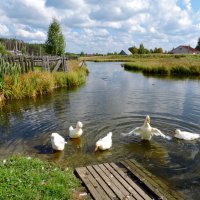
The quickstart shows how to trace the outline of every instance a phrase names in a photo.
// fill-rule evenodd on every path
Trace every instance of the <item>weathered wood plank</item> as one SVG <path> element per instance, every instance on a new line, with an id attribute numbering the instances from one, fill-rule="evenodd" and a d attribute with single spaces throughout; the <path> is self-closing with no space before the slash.
<path id="1" fill-rule="evenodd" d="M 76 171 L 83 181 L 88 189 L 95 200 L 102 200 L 101 195 L 97 189 L 98 182 L 95 186 L 94 181 L 91 182 L 91 178 L 92 177 L 88 176 L 89 172 L 87 172 L 86 168 L 82 167 L 84 168 L 77 168 Z"/>
<path id="2" fill-rule="evenodd" d="M 130 171 L 142 182 L 157 195 L 161 199 L 167 200 L 168 199 L 173 199 L 175 198 L 170 195 L 170 196 L 163 191 L 164 190 L 158 190 L 160 189 L 156 186 L 154 184 L 151 179 L 150 179 L 146 177 L 144 177 L 144 176 L 133 164 L 133 163 L 128 160 L 126 161 L 122 161 L 121 163 Z"/>
<path id="3" fill-rule="evenodd" d="M 110 164 L 114 170 L 115 169 L 118 173 L 119 174 L 120 174 L 127 183 L 133 188 L 134 188 L 135 191 L 139 194 L 140 194 L 141 197 L 146 200 L 151 200 L 151 199 L 147 193 L 144 193 L 146 192 L 142 190 L 133 180 L 128 177 L 129 176 L 125 174 L 122 170 L 123 169 L 121 169 L 114 163 L 110 163 Z"/>
<path id="4" fill-rule="evenodd" d="M 105 164 L 104 165 L 115 178 L 123 185 L 130 194 L 132 194 L 133 198 L 137 200 L 143 200 L 145 199 L 141 197 L 140 194 L 136 193 L 138 192 L 134 190 L 135 189 L 131 187 L 121 176 L 122 175 L 119 175 L 117 171 L 116 171 L 107 163 Z"/>
<path id="5" fill-rule="evenodd" d="M 108 196 L 112 199 L 117 197 L 114 193 L 109 187 L 104 180 L 100 177 L 92 166 L 87 166 L 87 170 L 88 169 L 95 179 L 102 187 Z"/>
<path id="6" fill-rule="evenodd" d="M 125 197 L 119 189 L 112 181 L 112 179 L 111 181 L 109 177 L 107 177 L 107 176 L 98 165 L 94 165 L 93 167 L 96 171 L 102 178 L 110 188 L 114 191 L 116 195 L 119 199 L 123 200 Z"/>
<path id="7" fill-rule="evenodd" d="M 127 190 L 126 189 L 115 177 L 116 176 L 112 176 L 114 175 L 108 171 L 106 167 L 102 164 L 99 165 L 99 166 L 103 172 L 107 175 L 112 182 L 112 183 L 116 185 L 116 186 L 121 192 L 124 196 L 125 198 L 134 199 L 136 198 L 132 197 L 131 193 Z"/>
<path id="8" fill-rule="evenodd" d="M 147 176 L 153 180 L 157 180 L 155 181 L 154 181 L 156 185 L 160 185 L 158 186 L 160 187 L 165 191 L 166 191 L 170 194 L 176 199 L 183 199 L 180 194 L 179 194 L 173 190 L 168 186 L 169 185 L 165 183 L 159 179 L 147 170 L 144 168 L 138 163 L 133 159 L 130 159 L 131 162 L 135 165 L 138 170 L 140 169 L 142 172 L 146 174 L 146 176 Z"/>
<path id="9" fill-rule="evenodd" d="M 53 72 L 56 72 L 60 66 L 60 65 L 62 62 L 63 61 L 59 60 L 53 70 Z"/>

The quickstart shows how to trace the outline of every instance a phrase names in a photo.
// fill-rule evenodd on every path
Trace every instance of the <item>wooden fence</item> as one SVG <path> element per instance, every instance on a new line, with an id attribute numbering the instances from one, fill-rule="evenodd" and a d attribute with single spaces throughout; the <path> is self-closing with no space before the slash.
<path id="1" fill-rule="evenodd" d="M 10 63 L 15 63 L 20 64 L 22 72 L 22 73 L 26 73 L 29 71 L 34 71 L 34 67 L 37 66 L 41 66 L 42 71 L 55 72 L 59 70 L 61 70 L 65 72 L 69 71 L 68 70 L 67 62 L 68 58 L 64 57 L 50 56 L 11 56 L 5 56 L 1 58 Z"/>

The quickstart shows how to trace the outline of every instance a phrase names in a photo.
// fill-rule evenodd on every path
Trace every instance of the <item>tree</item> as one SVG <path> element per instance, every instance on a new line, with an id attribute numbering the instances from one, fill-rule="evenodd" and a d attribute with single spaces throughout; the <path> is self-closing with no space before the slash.
<path id="1" fill-rule="evenodd" d="M 65 42 L 64 37 L 62 33 L 60 25 L 56 19 L 54 17 L 53 20 L 49 27 L 48 32 L 47 40 L 46 40 L 45 44 L 45 48 L 47 53 L 53 55 L 58 55 L 60 56 L 64 54 L 65 46 Z"/>
<path id="2" fill-rule="evenodd" d="M 0 54 L 4 55 L 8 53 L 7 52 L 4 45 L 0 42 Z"/>
<path id="3" fill-rule="evenodd" d="M 21 50 L 22 54 L 25 55 L 26 55 L 26 47 L 24 45 Z"/>
<path id="4" fill-rule="evenodd" d="M 154 51 L 154 53 L 163 53 L 163 49 L 161 48 L 155 48 Z"/>
<path id="5" fill-rule="evenodd" d="M 133 54 L 138 54 L 138 49 L 134 46 L 127 49 Z"/>
<path id="6" fill-rule="evenodd" d="M 197 46 L 194 48 L 199 51 L 200 51 L 200 38 L 198 38 Z"/>
<path id="7" fill-rule="evenodd" d="M 138 52 L 140 54 L 145 54 L 146 53 L 146 49 L 145 49 L 143 44 L 141 43 L 139 47 Z"/>

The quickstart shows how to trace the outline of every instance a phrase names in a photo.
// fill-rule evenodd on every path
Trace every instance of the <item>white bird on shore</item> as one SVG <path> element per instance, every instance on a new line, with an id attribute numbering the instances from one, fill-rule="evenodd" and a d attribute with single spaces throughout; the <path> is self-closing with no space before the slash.
<path id="1" fill-rule="evenodd" d="M 176 129 L 174 133 L 174 137 L 179 138 L 177 139 L 188 140 L 194 140 L 200 138 L 200 135 L 198 134 L 185 131 L 181 131 L 180 129 Z"/>
<path id="2" fill-rule="evenodd" d="M 171 137 L 164 135 L 159 129 L 151 127 L 150 124 L 150 118 L 147 114 L 144 124 L 140 127 L 138 127 L 133 130 L 127 134 L 122 134 L 126 136 L 127 135 L 136 134 L 134 135 L 140 136 L 142 140 L 151 140 L 152 136 L 162 136 L 162 137 L 167 139 L 171 139 Z"/>
<path id="3" fill-rule="evenodd" d="M 76 125 L 76 126 L 75 130 L 71 125 L 69 128 L 69 134 L 70 138 L 77 138 L 81 136 L 83 132 L 82 128 L 83 126 L 82 122 L 78 121 Z"/>
<path id="4" fill-rule="evenodd" d="M 51 136 L 51 140 L 52 148 L 55 150 L 61 151 L 64 150 L 65 144 L 67 144 L 67 143 L 64 138 L 57 133 L 52 133 Z"/>
<path id="5" fill-rule="evenodd" d="M 95 151 L 99 150 L 98 149 L 102 150 L 106 150 L 112 147 L 112 132 L 110 132 L 103 138 L 99 139 L 96 143 Z"/>

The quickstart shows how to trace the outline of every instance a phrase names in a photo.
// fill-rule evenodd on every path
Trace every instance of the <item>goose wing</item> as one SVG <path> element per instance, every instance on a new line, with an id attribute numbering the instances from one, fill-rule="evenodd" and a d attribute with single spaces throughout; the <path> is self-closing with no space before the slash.
<path id="1" fill-rule="evenodd" d="M 160 131 L 160 130 L 156 128 L 152 128 L 151 130 L 151 134 L 156 136 L 160 136 L 166 139 L 169 139 L 170 141 L 171 137 L 167 136 Z"/>

